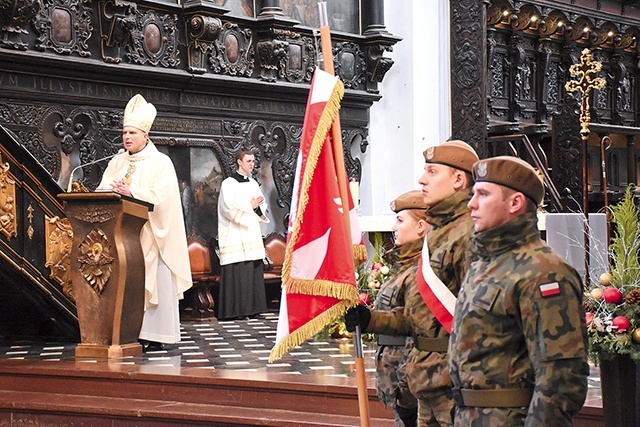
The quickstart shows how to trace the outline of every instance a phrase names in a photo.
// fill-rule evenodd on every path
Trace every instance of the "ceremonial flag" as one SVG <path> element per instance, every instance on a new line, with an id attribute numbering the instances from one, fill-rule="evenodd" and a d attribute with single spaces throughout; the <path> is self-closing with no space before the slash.
<path id="1" fill-rule="evenodd" d="M 344 89 L 338 78 L 316 68 L 312 82 L 305 115 L 294 183 L 285 256 L 282 275 L 283 286 L 276 340 L 270 355 L 270 361 L 277 360 L 293 348 L 319 332 L 327 325 L 344 314 L 347 308 L 357 303 L 357 290 L 352 248 L 352 236 L 347 227 L 336 173 L 343 173 L 346 183 L 346 171 L 337 171 L 334 156 L 343 153 L 334 153 L 330 128 L 337 116 Z M 354 207 L 352 201 L 346 209 Z"/>

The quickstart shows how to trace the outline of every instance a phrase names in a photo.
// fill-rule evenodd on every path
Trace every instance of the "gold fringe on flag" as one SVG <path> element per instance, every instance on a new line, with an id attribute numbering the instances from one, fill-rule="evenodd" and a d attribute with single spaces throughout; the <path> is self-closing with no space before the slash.
<path id="1" fill-rule="evenodd" d="M 340 107 L 340 102 L 344 94 L 344 86 L 341 81 L 337 80 L 318 122 L 308 156 L 304 173 L 302 177 L 302 184 L 299 189 L 299 208 L 294 223 L 289 242 L 286 247 L 282 273 L 282 281 L 288 292 L 333 297 L 353 301 L 357 300 L 357 293 L 352 283 L 338 283 L 330 281 L 291 278 L 291 266 L 294 246 L 298 239 L 302 222 L 309 199 L 309 190 L 314 173 L 317 166 L 319 156 L 332 125 L 338 114 Z"/>
<path id="2" fill-rule="evenodd" d="M 307 323 L 284 338 L 272 348 L 269 358 L 269 363 L 272 363 L 282 357 L 291 350 L 305 341 L 309 338 L 319 333 L 329 324 L 339 317 L 343 316 L 348 308 L 355 306 L 357 302 L 347 301 L 341 301 L 332 307 L 311 320 Z"/>
<path id="3" fill-rule="evenodd" d="M 367 251 L 365 246 L 362 244 L 352 245 L 354 263 L 356 267 L 363 264 L 367 261 L 368 257 Z"/>

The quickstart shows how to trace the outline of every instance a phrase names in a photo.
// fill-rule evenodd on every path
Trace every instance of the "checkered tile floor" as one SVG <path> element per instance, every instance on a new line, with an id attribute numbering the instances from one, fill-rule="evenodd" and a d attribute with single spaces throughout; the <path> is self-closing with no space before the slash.
<path id="1" fill-rule="evenodd" d="M 307 341 L 274 363 L 267 362 L 275 339 L 277 324 L 277 313 L 266 313 L 249 320 L 199 322 L 182 322 L 182 338 L 179 344 L 171 345 L 161 351 L 149 352 L 140 356 L 124 358 L 118 363 L 154 366 L 183 367 L 224 370 L 240 370 L 252 372 L 269 372 L 346 377 L 355 376 L 355 367 L 353 345 L 350 339 L 335 339 L 324 333 Z M 4 342 L 0 341 L 0 358 L 37 359 L 44 361 L 74 360 L 75 343 L 34 343 Z M 601 406 L 600 378 L 598 369 L 592 366 L 586 405 L 593 406 Z M 375 367 L 374 360 L 376 347 L 375 343 L 363 342 L 363 349 L 366 376 L 372 379 L 375 375 Z M 92 359 L 81 359 L 91 364 Z"/>
<path id="2" fill-rule="evenodd" d="M 123 358 L 121 364 L 145 364 L 188 367 L 197 367 L 205 369 L 226 369 L 250 371 L 262 371 L 298 374 L 318 374 L 330 376 L 348 376 L 355 375 L 354 368 L 353 346 L 350 339 L 334 339 L 323 333 L 307 341 L 274 363 L 268 362 L 270 352 L 275 340 L 277 324 L 277 313 L 265 313 L 253 319 L 245 320 L 201 322 L 183 322 L 181 326 L 181 343 L 169 345 L 162 351 L 151 351 L 140 356 Z M 74 360 L 75 343 L 51 343 L 13 342 L 9 343 L 0 341 L 0 358 L 40 359 L 46 361 Z M 363 351 L 367 376 L 371 377 L 375 374 L 374 361 L 376 346 L 372 343 L 363 342 Z M 82 361 L 91 362 L 91 358 Z"/>

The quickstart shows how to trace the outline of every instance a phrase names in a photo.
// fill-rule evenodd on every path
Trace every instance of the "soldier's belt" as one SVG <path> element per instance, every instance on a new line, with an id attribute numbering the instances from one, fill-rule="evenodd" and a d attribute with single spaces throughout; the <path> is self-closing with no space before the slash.
<path id="1" fill-rule="evenodd" d="M 396 336 L 379 334 L 378 337 L 378 345 L 397 346 L 404 346 L 406 341 L 406 336 Z"/>
<path id="2" fill-rule="evenodd" d="M 414 336 L 414 347 L 421 351 L 436 352 L 441 352 L 446 353 L 448 346 L 448 337 L 433 338 L 429 338 L 420 336 Z"/>
<path id="3" fill-rule="evenodd" d="M 491 389 L 487 390 L 469 389 L 463 389 L 456 387 L 452 388 L 454 401 L 458 407 L 481 407 L 504 408 L 508 408 L 525 407 L 529 406 L 533 393 L 533 389 L 526 388 L 510 389 Z"/>

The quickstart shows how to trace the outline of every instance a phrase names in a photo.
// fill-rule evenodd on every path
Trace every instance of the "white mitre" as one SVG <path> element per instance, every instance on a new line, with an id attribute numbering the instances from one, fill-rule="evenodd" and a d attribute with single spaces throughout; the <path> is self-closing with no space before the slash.
<path id="1" fill-rule="evenodd" d="M 130 126 L 134 127 L 148 133 L 150 130 L 157 113 L 156 109 L 153 104 L 147 102 L 140 94 L 137 94 L 129 100 L 125 109 L 124 114 L 123 127 Z"/>

